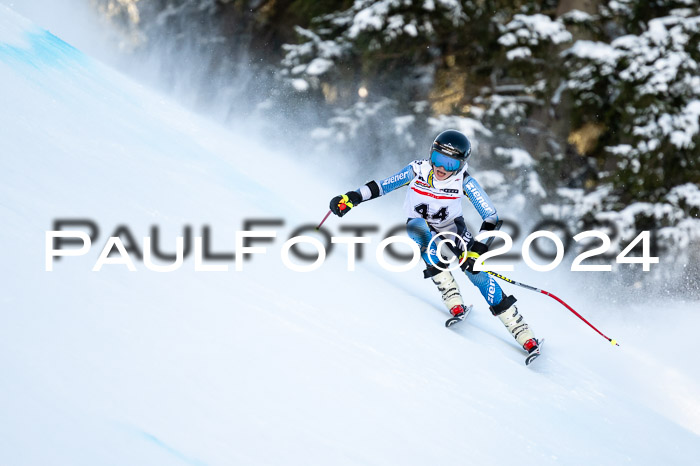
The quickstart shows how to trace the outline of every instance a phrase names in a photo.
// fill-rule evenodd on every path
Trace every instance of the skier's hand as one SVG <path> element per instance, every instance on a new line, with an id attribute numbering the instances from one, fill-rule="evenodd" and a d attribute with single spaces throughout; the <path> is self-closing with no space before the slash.
<path id="1" fill-rule="evenodd" d="M 351 209 L 362 202 L 362 196 L 358 192 L 354 191 L 350 191 L 345 194 L 334 197 L 330 202 L 330 210 L 337 216 L 341 217 L 348 213 Z"/>
<path id="2" fill-rule="evenodd" d="M 481 272 L 473 269 L 474 265 L 480 256 L 488 251 L 488 246 L 480 242 L 474 242 L 472 246 L 470 251 L 465 252 L 467 259 L 462 264 L 462 269 L 465 271 L 475 275 Z"/>

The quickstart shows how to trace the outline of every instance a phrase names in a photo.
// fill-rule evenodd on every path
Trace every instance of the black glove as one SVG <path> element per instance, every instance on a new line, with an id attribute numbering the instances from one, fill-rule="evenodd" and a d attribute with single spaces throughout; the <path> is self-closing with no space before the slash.
<path id="1" fill-rule="evenodd" d="M 341 217 L 348 213 L 350 209 L 358 205 L 362 202 L 362 195 L 355 191 L 350 191 L 345 194 L 334 197 L 330 202 L 330 210 L 337 216 Z"/>
<path id="2" fill-rule="evenodd" d="M 461 266 L 463 270 L 475 275 L 481 272 L 479 271 L 474 271 L 473 268 L 476 261 L 480 256 L 488 251 L 488 246 L 480 242 L 474 242 L 472 246 L 470 251 L 465 252 L 467 259 L 463 262 Z M 463 257 L 463 255 L 460 259 L 460 262 Z"/>

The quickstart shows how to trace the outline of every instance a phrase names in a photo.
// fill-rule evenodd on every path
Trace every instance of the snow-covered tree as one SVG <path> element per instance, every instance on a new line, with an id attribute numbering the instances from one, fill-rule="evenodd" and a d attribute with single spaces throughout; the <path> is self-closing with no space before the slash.
<path id="1" fill-rule="evenodd" d="M 565 52 L 568 90 L 573 97 L 572 119 L 578 128 L 595 127 L 600 128 L 586 155 L 595 159 L 599 174 L 593 181 L 597 189 L 586 197 L 600 197 L 600 202 L 589 203 L 579 200 L 586 208 L 577 210 L 575 218 L 614 219 L 624 232 L 658 229 L 660 236 L 675 254 L 692 252 L 686 248 L 690 241 L 700 236 L 697 203 L 700 180 L 700 77 L 698 66 L 700 59 L 700 17 L 696 8 L 675 10 L 672 15 L 651 19 L 638 35 L 630 34 L 621 35 L 610 42 L 579 40 Z M 612 2 L 604 6 L 608 10 L 622 7 Z M 623 30 L 624 22 L 616 31 Z"/>
<path id="2" fill-rule="evenodd" d="M 126 24 L 139 52 L 162 64 L 164 82 L 198 91 L 198 105 L 228 106 L 230 114 L 263 113 L 274 134 L 293 133 L 293 142 L 342 159 L 343 167 L 361 167 L 362 175 L 376 175 L 373 164 L 380 160 L 397 164 L 426 155 L 429 142 L 442 129 L 455 128 L 465 131 L 476 143 L 472 164 L 483 176 L 483 183 L 494 197 L 519 208 L 541 207 L 540 214 L 566 220 L 574 231 L 603 222 L 615 223 L 624 243 L 641 230 L 653 229 L 672 257 L 690 256 L 697 249 L 698 219 L 700 83 L 699 8 L 692 0 L 517 1 L 491 0 L 350 0 L 322 2 L 303 0 L 93 0 L 111 17 Z"/>

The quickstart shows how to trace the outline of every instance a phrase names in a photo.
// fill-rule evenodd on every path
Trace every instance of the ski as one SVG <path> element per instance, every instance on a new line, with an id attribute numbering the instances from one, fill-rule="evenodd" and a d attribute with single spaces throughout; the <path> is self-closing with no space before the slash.
<path id="1" fill-rule="evenodd" d="M 465 306 L 465 312 L 461 315 L 449 318 L 445 323 L 445 326 L 449 328 L 450 327 L 455 324 L 464 320 L 469 314 L 472 310 L 473 306 L 469 305 L 470 306 Z"/>
<path id="2" fill-rule="evenodd" d="M 529 353 L 525 360 L 525 365 L 530 365 L 533 361 L 539 357 L 541 353 L 540 350 L 542 345 L 544 341 L 544 339 L 539 339 L 541 340 L 536 340 L 538 341 L 538 345 L 536 349 Z"/>

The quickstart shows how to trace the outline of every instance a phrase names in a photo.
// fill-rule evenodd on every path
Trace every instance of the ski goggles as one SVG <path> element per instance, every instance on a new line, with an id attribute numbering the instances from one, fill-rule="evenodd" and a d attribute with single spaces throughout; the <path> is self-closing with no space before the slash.
<path id="1" fill-rule="evenodd" d="M 463 166 L 464 160 L 457 159 L 446 155 L 441 153 L 437 151 L 433 151 L 430 159 L 433 166 L 441 167 L 448 171 L 454 171 L 459 170 Z"/>

